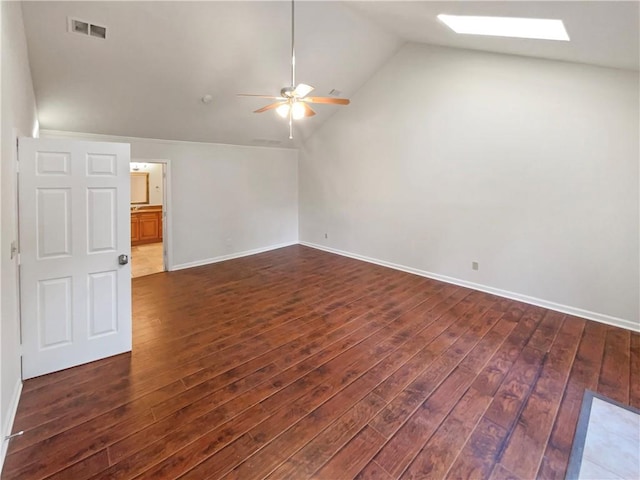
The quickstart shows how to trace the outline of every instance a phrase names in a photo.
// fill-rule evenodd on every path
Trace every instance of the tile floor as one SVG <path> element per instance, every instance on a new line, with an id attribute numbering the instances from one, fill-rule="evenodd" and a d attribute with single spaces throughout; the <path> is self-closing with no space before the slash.
<path id="1" fill-rule="evenodd" d="M 161 242 L 141 245 L 131 247 L 131 264 L 132 278 L 158 273 L 164 271 L 162 252 L 163 252 L 163 243 Z"/>
<path id="2" fill-rule="evenodd" d="M 640 414 L 594 396 L 592 400 L 588 423 L 582 451 L 582 457 L 578 477 L 580 479 L 640 479 Z M 580 429 L 579 427 L 576 440 L 579 441 Z"/>

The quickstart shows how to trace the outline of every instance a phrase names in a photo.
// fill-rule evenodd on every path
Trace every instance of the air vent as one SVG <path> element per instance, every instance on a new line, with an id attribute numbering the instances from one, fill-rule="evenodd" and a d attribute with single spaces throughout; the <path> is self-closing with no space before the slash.
<path id="1" fill-rule="evenodd" d="M 106 27 L 93 24 L 78 19 L 72 18 L 68 18 L 68 31 L 70 32 L 102 39 L 106 39 Z"/>
<path id="2" fill-rule="evenodd" d="M 90 35 L 97 38 L 106 39 L 106 27 L 99 26 L 95 25 L 91 24 L 93 25 L 90 25 Z"/>
<path id="3" fill-rule="evenodd" d="M 342 92 L 336 89 L 332 89 L 329 93 L 329 95 L 337 97 L 340 97 L 342 94 Z"/>
<path id="4" fill-rule="evenodd" d="M 87 35 L 89 34 L 89 24 L 76 19 L 71 19 L 70 22 L 70 31 L 74 33 L 77 33 Z"/>

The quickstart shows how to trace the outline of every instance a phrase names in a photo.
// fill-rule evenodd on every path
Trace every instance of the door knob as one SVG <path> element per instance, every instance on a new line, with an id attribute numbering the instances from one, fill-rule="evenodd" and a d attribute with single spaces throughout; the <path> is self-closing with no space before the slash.
<path id="1" fill-rule="evenodd" d="M 124 265 L 128 264 L 129 260 L 128 255 L 123 254 L 119 256 L 118 259 L 120 265 Z"/>

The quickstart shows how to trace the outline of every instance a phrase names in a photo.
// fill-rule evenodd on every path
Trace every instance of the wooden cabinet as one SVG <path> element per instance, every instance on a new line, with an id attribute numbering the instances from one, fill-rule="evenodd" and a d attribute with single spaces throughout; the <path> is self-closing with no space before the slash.
<path id="1" fill-rule="evenodd" d="M 131 245 L 135 245 L 158 242 L 162 241 L 163 226 L 162 225 L 162 207 L 140 207 L 139 209 L 131 211 Z"/>
<path id="2" fill-rule="evenodd" d="M 139 242 L 139 220 L 138 215 L 132 212 L 131 215 L 131 245 L 135 245 L 138 240 Z"/>

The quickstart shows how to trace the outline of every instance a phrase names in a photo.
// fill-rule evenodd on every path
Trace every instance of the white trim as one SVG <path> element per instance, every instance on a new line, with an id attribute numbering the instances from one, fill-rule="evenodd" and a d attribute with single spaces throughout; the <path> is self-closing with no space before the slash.
<path id="1" fill-rule="evenodd" d="M 10 440 L 6 440 L 5 438 L 10 435 L 13 427 L 22 390 L 23 384 L 21 380 L 18 380 L 15 386 L 10 405 L 9 406 L 5 423 L 2 427 L 2 443 L 0 455 L 0 473 L 3 467 Z"/>
<path id="2" fill-rule="evenodd" d="M 160 161 L 164 161 L 165 168 L 164 170 L 165 178 L 163 179 L 164 183 L 164 200 L 163 210 L 165 214 L 165 218 L 163 220 L 163 243 L 164 241 L 163 248 L 166 253 L 165 263 L 165 271 L 171 271 L 173 264 L 173 211 L 172 188 L 172 162 L 168 159 Z"/>
<path id="3" fill-rule="evenodd" d="M 634 331 L 640 333 L 640 324 L 632 321 L 557 303 L 521 294 L 438 274 L 398 264 L 356 254 L 308 242 L 299 241 L 302 245 L 340 255 L 410 273 L 444 282 L 461 286 L 488 293 L 498 296 L 538 306 L 563 313 Z"/>
<path id="4" fill-rule="evenodd" d="M 289 242 L 245 251 L 216 257 L 182 264 L 174 265 L 172 271 L 180 270 L 200 266 L 216 263 L 237 258 L 248 256 L 273 250 L 298 244 L 297 240 L 292 242 Z"/>
<path id="5" fill-rule="evenodd" d="M 175 140 L 159 139 L 143 137 L 137 137 L 89 133 L 44 129 L 40 129 L 40 136 L 44 136 L 51 135 L 57 137 L 66 137 L 80 139 L 93 139 L 94 141 L 133 142 L 148 142 L 164 144 L 181 144 L 204 145 L 212 145 L 259 149 L 294 150 L 299 150 L 296 146 L 288 147 L 280 146 L 274 147 L 259 145 L 245 145 L 226 143 L 204 142 L 195 141 Z"/>

